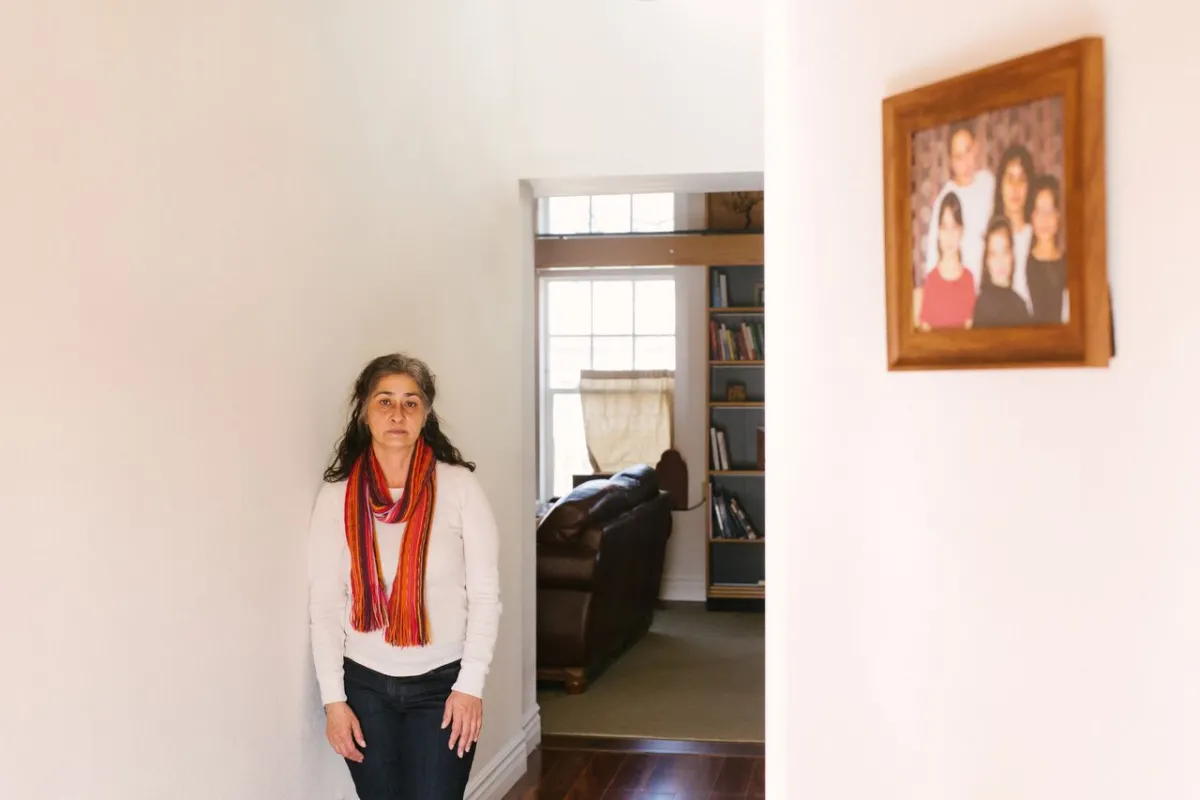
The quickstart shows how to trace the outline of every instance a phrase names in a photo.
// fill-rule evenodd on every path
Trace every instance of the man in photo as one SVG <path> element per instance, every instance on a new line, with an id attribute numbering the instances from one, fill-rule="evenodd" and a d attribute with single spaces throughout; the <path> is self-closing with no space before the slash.
<path id="1" fill-rule="evenodd" d="M 949 141 L 949 152 L 952 178 L 946 182 L 933 202 L 932 220 L 938 220 L 943 199 L 952 191 L 957 196 L 962 206 L 963 234 L 961 245 L 962 264 L 972 273 L 976 290 L 980 287 L 984 250 L 984 238 L 992 212 L 996 182 L 995 176 L 988 170 L 979 167 L 979 147 L 972 120 L 951 125 Z M 928 274 L 938 265 L 938 225 L 932 223 L 926 240 L 924 274 Z"/>

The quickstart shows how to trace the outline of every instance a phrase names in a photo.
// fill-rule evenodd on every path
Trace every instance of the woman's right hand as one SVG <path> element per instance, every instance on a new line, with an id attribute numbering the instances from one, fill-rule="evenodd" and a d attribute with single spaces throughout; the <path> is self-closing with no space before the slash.
<path id="1" fill-rule="evenodd" d="M 363 761 L 363 754 L 358 748 L 366 748 L 366 743 L 357 717 L 346 702 L 336 702 L 325 705 L 326 719 L 326 733 L 327 739 L 335 751 L 344 758 L 359 763 Z"/>

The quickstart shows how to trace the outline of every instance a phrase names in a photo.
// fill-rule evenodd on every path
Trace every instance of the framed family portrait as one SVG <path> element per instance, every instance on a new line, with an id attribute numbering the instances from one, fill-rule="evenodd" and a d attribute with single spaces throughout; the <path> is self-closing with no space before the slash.
<path id="1" fill-rule="evenodd" d="M 1040 366 L 1107 366 L 1114 350 L 1106 258 L 1103 42 L 1088 37 L 887 98 L 883 104 L 886 277 L 889 370 Z"/>

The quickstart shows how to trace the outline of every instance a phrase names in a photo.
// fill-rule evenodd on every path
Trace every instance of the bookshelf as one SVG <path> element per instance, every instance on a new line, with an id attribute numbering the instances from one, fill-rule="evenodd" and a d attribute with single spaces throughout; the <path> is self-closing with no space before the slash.
<path id="1" fill-rule="evenodd" d="M 706 549 L 706 592 L 709 609 L 758 607 L 765 598 L 765 465 L 762 454 L 765 419 L 765 307 L 762 290 L 764 271 L 761 265 L 711 266 L 707 268 L 708 399 L 708 515 Z"/>

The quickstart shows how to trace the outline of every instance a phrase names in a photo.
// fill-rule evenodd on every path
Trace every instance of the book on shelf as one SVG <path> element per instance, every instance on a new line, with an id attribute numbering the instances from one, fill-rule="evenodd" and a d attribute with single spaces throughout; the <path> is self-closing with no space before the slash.
<path id="1" fill-rule="evenodd" d="M 765 359 L 764 326 L 762 322 L 743 322 L 735 326 L 730 326 L 723 322 L 719 323 L 715 320 L 710 320 L 710 353 L 712 360 L 727 361 L 760 361 Z"/>
<path id="2" fill-rule="evenodd" d="M 715 471 L 727 471 L 731 470 L 726 439 L 724 430 L 720 429 L 715 426 L 710 426 L 710 450 L 712 469 Z"/>
<path id="3" fill-rule="evenodd" d="M 762 538 L 760 534 L 749 519 L 737 495 L 710 482 L 709 493 L 712 510 L 712 539 L 745 539 L 750 540 Z"/>
<path id="4" fill-rule="evenodd" d="M 711 284 L 711 291 L 712 295 L 710 299 L 711 306 L 715 308 L 724 308 L 729 307 L 727 278 L 725 272 L 715 272 Z"/>

